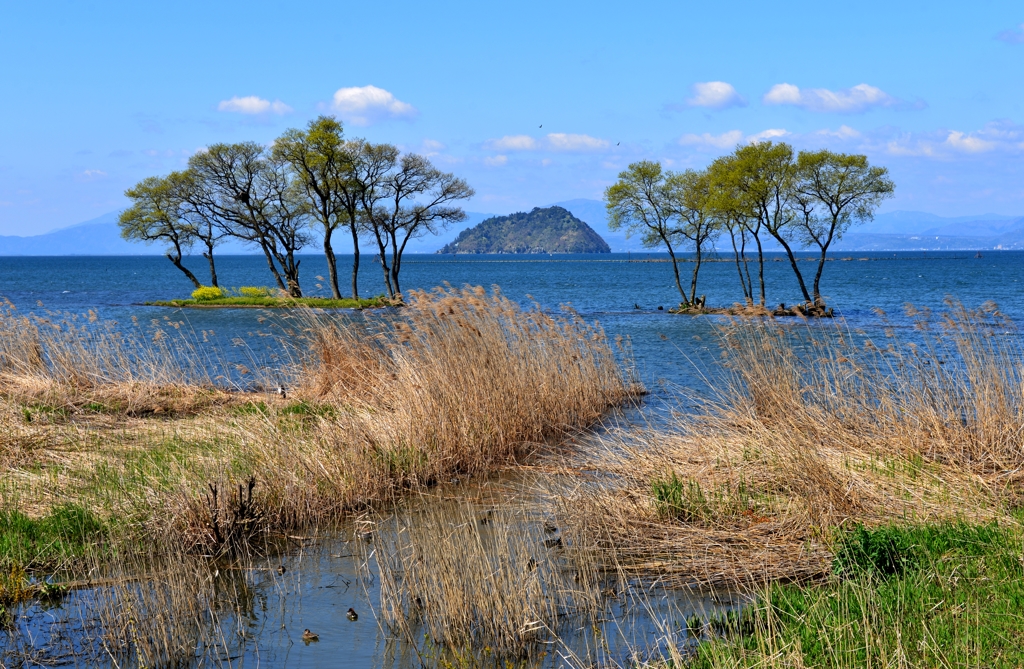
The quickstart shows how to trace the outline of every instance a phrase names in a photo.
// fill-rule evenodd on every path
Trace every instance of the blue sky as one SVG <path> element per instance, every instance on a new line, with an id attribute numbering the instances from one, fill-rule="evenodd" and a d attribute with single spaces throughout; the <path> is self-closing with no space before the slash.
<path id="1" fill-rule="evenodd" d="M 182 167 L 190 154 L 215 141 L 267 141 L 321 113 L 337 113 L 349 134 L 431 155 L 436 164 L 468 179 L 478 193 L 469 210 L 502 213 L 579 197 L 598 198 L 619 171 L 636 159 L 659 159 L 676 168 L 703 166 L 738 143 L 773 136 L 802 147 L 861 152 L 892 170 L 898 195 L 884 207 L 953 215 L 991 212 L 1024 215 L 1024 6 L 1019 2 L 641 2 L 319 2 L 29 3 L 3 0 L 0 12 L 0 234 L 37 234 L 125 207 L 122 191 L 142 178 Z"/>

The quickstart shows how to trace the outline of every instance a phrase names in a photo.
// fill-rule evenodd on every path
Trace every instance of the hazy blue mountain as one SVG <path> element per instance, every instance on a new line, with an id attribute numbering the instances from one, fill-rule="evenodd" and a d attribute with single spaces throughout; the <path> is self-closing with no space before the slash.
<path id="1" fill-rule="evenodd" d="M 855 227 L 833 248 L 837 251 L 878 250 L 913 250 L 1024 249 L 1024 217 L 993 214 L 947 217 L 921 212 L 897 211 L 877 215 L 871 223 Z M 102 216 L 40 235 L 28 236 L 0 236 L 0 256 L 25 255 L 163 255 L 163 244 L 132 243 L 121 239 L 116 223 L 117 211 Z M 644 251 L 638 236 L 627 237 L 622 231 L 610 232 L 603 202 L 591 199 L 576 199 L 554 203 L 586 223 L 607 242 L 612 252 Z M 463 230 L 477 225 L 494 214 L 467 212 L 467 220 L 436 236 L 429 236 L 410 241 L 408 253 L 433 253 L 453 241 Z M 260 253 L 257 249 L 228 241 L 217 250 L 224 255 Z M 350 238 L 341 230 L 334 238 L 336 253 L 343 254 L 352 252 Z M 376 254 L 376 248 L 363 240 L 361 247 L 363 253 Z M 304 253 L 318 253 L 321 247 L 318 242 L 304 249 Z M 727 241 L 719 244 L 721 253 L 730 252 Z"/>
<path id="2" fill-rule="evenodd" d="M 160 243 L 147 244 L 127 241 L 121 238 L 117 222 L 118 212 L 111 212 L 93 219 L 35 236 L 0 236 L 0 256 L 133 255 L 163 255 L 166 247 Z M 462 229 L 479 223 L 492 215 L 483 213 L 467 212 L 467 220 L 440 235 L 411 240 L 406 248 L 408 253 L 432 253 L 456 237 Z M 223 240 L 215 252 L 224 255 L 245 255 L 262 253 L 259 249 L 242 244 L 235 240 Z M 352 253 L 351 239 L 346 231 L 338 231 L 332 239 L 336 254 Z M 376 247 L 364 240 L 361 244 L 361 250 L 366 253 L 376 254 Z M 322 247 L 318 242 L 304 249 L 303 253 L 318 253 Z"/>
<path id="3" fill-rule="evenodd" d="M 1013 220 L 1020 217 L 994 214 L 986 214 L 956 217 L 944 217 L 929 213 L 909 211 L 896 211 L 876 215 L 873 221 L 855 228 L 857 233 L 878 234 L 916 235 L 920 234 L 964 236 L 975 236 L 974 228 L 984 229 L 988 226 Z"/>
<path id="4" fill-rule="evenodd" d="M 154 254 L 160 251 L 156 248 L 140 249 L 138 245 L 133 244 L 121 239 L 117 225 L 117 212 L 111 212 L 97 218 L 40 235 L 28 236 L 0 236 L 0 255 L 125 255 Z"/>

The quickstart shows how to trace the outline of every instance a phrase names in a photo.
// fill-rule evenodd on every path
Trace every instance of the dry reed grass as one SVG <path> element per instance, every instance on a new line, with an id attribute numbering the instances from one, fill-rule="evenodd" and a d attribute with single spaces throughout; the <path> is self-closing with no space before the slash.
<path id="1" fill-rule="evenodd" d="M 520 504 L 508 503 L 485 509 L 469 501 L 422 497 L 412 506 L 376 523 L 366 560 L 376 563 L 380 576 L 381 618 L 390 628 L 416 644 L 423 633 L 448 649 L 488 648 L 498 656 L 519 656 L 538 648 L 538 642 L 556 640 L 560 632 L 587 622 L 603 607 L 595 564 L 587 562 L 583 553 L 566 550 L 558 535 L 544 529 L 543 521 Z"/>
<path id="2" fill-rule="evenodd" d="M 268 393 L 228 393 L 213 385 L 202 354 L 187 336 L 175 344 L 167 334 L 140 341 L 111 325 L 19 316 L 10 308 L 0 315 L 0 410 L 4 456 L 9 467 L 0 483 L 3 500 L 25 508 L 43 508 L 57 496 L 94 505 L 99 487 L 106 515 L 136 517 L 147 509 L 147 532 L 171 531 L 199 550 L 208 545 L 211 526 L 210 483 L 226 490 L 255 475 L 254 499 L 266 528 L 275 530 L 330 524 L 346 512 L 389 499 L 403 489 L 446 481 L 454 476 L 477 475 L 520 461 L 547 443 L 584 428 L 639 389 L 616 362 L 602 331 L 571 314 L 559 319 L 537 310 L 523 310 L 496 292 L 448 289 L 411 293 L 409 306 L 393 316 L 352 323 L 309 312 L 289 345 L 296 366 L 263 372 L 263 376 L 289 379 L 289 401 Z M 122 398 L 115 410 L 80 410 L 84 401 L 99 398 Z M 163 399 L 160 412 L 127 409 L 153 405 L 155 395 Z M 167 399 L 181 396 L 178 409 Z"/>
<path id="3" fill-rule="evenodd" d="M 834 529 L 854 523 L 873 525 L 896 521 L 978 520 L 1000 518 L 1013 523 L 1007 509 L 1016 503 L 1024 457 L 1019 436 L 1024 425 L 1024 351 L 1008 323 L 991 304 L 971 311 L 953 302 L 940 318 L 911 309 L 913 341 L 900 340 L 890 327 L 884 347 L 839 325 L 789 328 L 772 322 L 736 321 L 722 330 L 724 364 L 731 370 L 729 382 L 697 412 L 679 412 L 673 427 L 613 433 L 602 440 L 586 464 L 602 474 L 589 483 L 560 493 L 567 530 L 579 544 L 602 547 L 627 569 L 689 584 L 762 584 L 772 580 L 813 578 L 829 571 Z"/>

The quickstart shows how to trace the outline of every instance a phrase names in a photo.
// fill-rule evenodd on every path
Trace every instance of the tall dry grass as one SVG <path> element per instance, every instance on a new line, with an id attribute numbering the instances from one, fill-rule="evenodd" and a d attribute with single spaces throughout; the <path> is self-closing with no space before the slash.
<path id="1" fill-rule="evenodd" d="M 259 525 L 269 531 L 329 524 L 349 511 L 390 499 L 402 490 L 484 473 L 519 461 L 598 420 L 603 412 L 640 390 L 618 363 L 601 329 L 570 313 L 557 318 L 538 309 L 523 309 L 495 291 L 449 289 L 412 293 L 406 309 L 357 321 L 309 311 L 295 318 L 280 359 L 295 361 L 260 373 L 264 378 L 285 379 L 288 397 L 221 387 L 190 334 L 173 341 L 165 326 L 147 339 L 109 324 L 20 316 L 10 308 L 0 315 L 0 394 L 4 402 L 5 437 L 26 465 L 43 464 L 44 472 L 9 471 L 0 490 L 5 499 L 28 505 L 32 496 L 86 498 L 98 485 L 126 491 L 122 503 L 105 498 L 106 512 L 159 510 L 143 520 L 148 532 L 171 532 L 197 550 L 208 550 L 215 525 L 233 512 L 229 507 L 237 485 L 254 476 L 253 507 L 259 509 Z M 182 402 L 142 411 L 132 409 L 178 395 Z M 120 397 L 124 402 L 94 405 L 102 397 Z M 97 484 L 93 479 L 97 467 L 103 467 L 103 481 Z M 224 493 L 212 500 L 211 484 Z"/>
<path id="2" fill-rule="evenodd" d="M 193 333 L 184 321 L 157 319 L 146 325 L 133 316 L 131 325 L 101 320 L 93 310 L 84 315 L 65 312 L 53 312 L 21 314 L 9 301 L 0 304 L 0 394 L 9 399 L 75 410 L 87 405 L 99 405 L 119 413 L 134 415 L 169 413 L 194 413 L 224 404 L 230 399 L 226 391 L 234 390 L 227 363 L 211 344 L 207 333 Z"/>
<path id="3" fill-rule="evenodd" d="M 371 544 L 366 544 L 367 564 L 374 562 L 379 569 L 381 621 L 416 645 L 423 634 L 448 649 L 487 648 L 499 656 L 519 656 L 537 648 L 540 641 L 554 642 L 561 633 L 587 623 L 603 608 L 595 567 L 579 551 L 567 551 L 557 535 L 545 529 L 542 520 L 517 504 L 503 504 L 495 508 L 483 508 L 468 501 L 423 497 L 414 505 L 376 523 Z"/>
<path id="4" fill-rule="evenodd" d="M 610 434 L 597 445 L 588 465 L 603 475 L 560 495 L 567 529 L 579 544 L 599 546 L 630 569 L 687 583 L 758 584 L 773 580 L 814 578 L 831 569 L 830 545 L 836 529 L 856 523 L 875 525 L 887 522 L 1008 518 L 1008 509 L 1018 503 L 1024 454 L 1020 438 L 1024 423 L 1024 352 L 1017 334 L 992 304 L 972 311 L 953 301 L 942 315 L 908 309 L 913 328 L 888 327 L 881 343 L 837 324 L 784 325 L 769 321 L 734 321 L 722 329 L 723 359 L 729 378 L 699 410 L 677 411 L 675 425 Z"/>

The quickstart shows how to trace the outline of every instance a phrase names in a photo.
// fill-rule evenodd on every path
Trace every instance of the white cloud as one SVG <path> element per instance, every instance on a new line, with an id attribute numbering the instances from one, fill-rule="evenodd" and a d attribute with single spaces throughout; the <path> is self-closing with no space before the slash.
<path id="1" fill-rule="evenodd" d="M 489 166 L 502 166 L 507 164 L 508 160 L 507 156 L 503 155 L 496 155 L 498 156 L 488 157 L 484 158 L 484 163 Z"/>
<path id="2" fill-rule="evenodd" d="M 747 142 L 752 144 L 777 139 L 789 135 L 790 133 L 784 129 L 767 129 L 758 133 L 751 135 L 746 138 Z"/>
<path id="3" fill-rule="evenodd" d="M 817 112 L 836 112 L 843 113 L 862 112 L 872 107 L 896 105 L 899 101 L 878 88 L 867 84 L 859 84 L 851 88 L 835 91 L 824 89 L 801 89 L 793 84 L 784 83 L 773 86 L 763 97 L 763 103 L 770 105 L 793 105 Z"/>
<path id="4" fill-rule="evenodd" d="M 79 182 L 91 182 L 100 180 L 105 178 L 109 175 L 105 171 L 97 169 L 87 169 L 74 175 L 75 180 Z"/>
<path id="5" fill-rule="evenodd" d="M 843 140 L 855 139 L 861 137 L 861 133 L 855 129 L 844 124 L 834 131 L 829 129 L 823 129 L 816 132 L 817 135 L 837 138 Z"/>
<path id="6" fill-rule="evenodd" d="M 597 138 L 584 134 L 550 133 L 540 140 L 527 135 L 507 135 L 497 139 L 492 139 L 484 142 L 483 148 L 494 151 L 527 151 L 540 150 L 564 152 L 583 152 L 596 151 L 609 148 L 610 144 L 608 140 Z"/>
<path id="7" fill-rule="evenodd" d="M 549 133 L 546 138 L 549 148 L 556 151 L 592 151 L 607 148 L 609 145 L 609 141 L 582 134 Z"/>
<path id="8" fill-rule="evenodd" d="M 710 133 L 694 134 L 687 134 L 682 136 L 679 141 L 682 145 L 694 145 L 711 147 L 724 149 L 731 148 L 742 141 L 744 136 L 741 130 L 733 130 L 717 135 L 711 135 Z"/>
<path id="9" fill-rule="evenodd" d="M 432 153 L 436 153 L 445 149 L 447 147 L 442 142 L 430 139 L 423 139 L 422 146 L 423 153 L 430 155 Z"/>
<path id="10" fill-rule="evenodd" d="M 240 113 L 251 115 L 262 114 L 270 112 L 280 115 L 286 114 L 293 111 L 291 107 L 279 100 L 272 101 L 255 96 L 240 97 L 236 96 L 228 100 L 221 101 L 218 105 L 218 110 L 224 112 Z"/>
<path id="11" fill-rule="evenodd" d="M 1001 41 L 1012 44 L 1024 44 L 1024 24 L 1012 29 L 1001 31 L 996 38 Z"/>
<path id="12" fill-rule="evenodd" d="M 997 144 L 993 141 L 983 139 L 975 134 L 968 134 L 958 131 L 950 131 L 944 143 L 954 149 L 960 151 L 968 153 L 980 153 L 990 151 L 996 148 Z"/>
<path id="13" fill-rule="evenodd" d="M 718 81 L 699 82 L 692 85 L 693 96 L 686 101 L 691 106 L 708 107 L 718 109 L 722 109 L 733 106 L 742 106 L 747 104 L 730 83 Z"/>
<path id="14" fill-rule="evenodd" d="M 918 133 L 899 133 L 894 136 L 884 131 L 869 134 L 865 139 L 865 149 L 880 149 L 891 155 L 898 156 L 913 156 L 947 160 L 959 156 L 984 154 L 991 152 L 1018 153 L 1024 150 L 1024 126 L 1017 125 L 1007 119 L 988 123 L 979 130 L 968 132 L 947 129 Z"/>
<path id="15" fill-rule="evenodd" d="M 699 148 L 730 149 L 737 145 L 745 142 L 750 144 L 768 140 L 772 140 L 787 136 L 789 132 L 783 129 L 768 129 L 751 135 L 745 135 L 741 130 L 734 130 L 715 135 L 708 133 L 683 135 L 678 142 L 685 146 L 695 146 Z"/>
<path id="16" fill-rule="evenodd" d="M 366 86 L 341 88 L 334 93 L 330 108 L 344 120 L 358 126 L 366 126 L 378 121 L 392 119 L 412 119 L 418 115 L 418 110 L 410 104 L 399 100 L 391 92 L 371 85 Z"/>
<path id="17" fill-rule="evenodd" d="M 535 139 L 526 135 L 507 135 L 497 139 L 489 140 L 484 144 L 485 148 L 493 150 L 516 151 L 535 150 L 538 145 Z"/>

